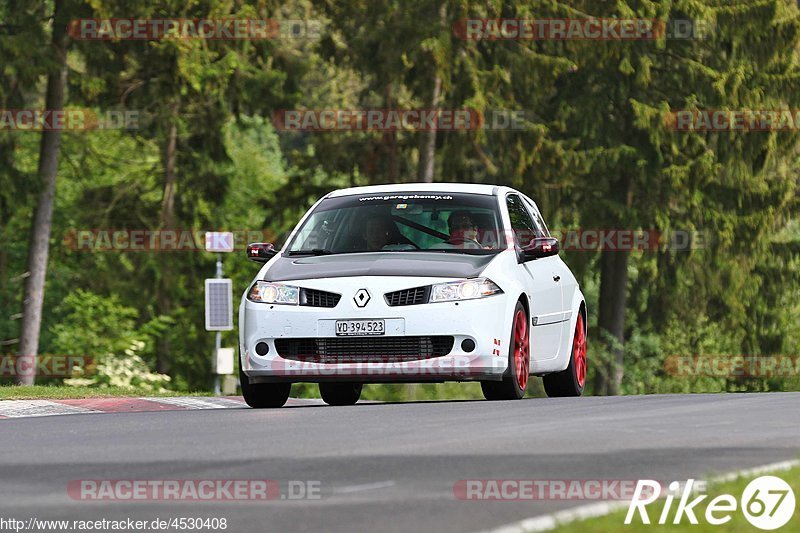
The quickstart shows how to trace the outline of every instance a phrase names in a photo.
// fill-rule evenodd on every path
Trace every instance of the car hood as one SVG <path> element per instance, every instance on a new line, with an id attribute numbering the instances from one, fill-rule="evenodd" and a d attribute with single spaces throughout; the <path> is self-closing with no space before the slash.
<path id="1" fill-rule="evenodd" d="M 344 277 L 367 276 L 438 277 L 468 278 L 478 276 L 498 254 L 481 255 L 435 252 L 392 252 L 386 253 L 377 252 L 320 256 L 288 257 L 284 255 L 279 256 L 265 273 L 264 279 L 268 281 L 281 281 Z"/>

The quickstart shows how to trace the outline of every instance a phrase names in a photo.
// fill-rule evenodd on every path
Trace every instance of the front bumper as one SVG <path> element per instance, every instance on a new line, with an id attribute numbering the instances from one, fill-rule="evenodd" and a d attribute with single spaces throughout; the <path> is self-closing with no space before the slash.
<path id="1" fill-rule="evenodd" d="M 505 293 L 482 299 L 454 302 L 391 307 L 382 296 L 386 292 L 449 280 L 416 278 L 361 277 L 320 280 L 294 283 L 304 287 L 335 292 L 343 295 L 335 308 L 275 305 L 256 303 L 243 298 L 240 310 L 240 352 L 242 369 L 252 382 L 308 382 L 331 381 L 385 382 L 422 382 L 500 380 L 506 370 L 511 316 L 515 302 Z M 453 336 L 453 348 L 446 355 L 415 360 L 403 360 L 397 357 L 371 358 L 369 362 L 321 363 L 280 356 L 275 339 L 335 339 L 335 321 L 341 319 L 384 319 L 386 324 L 386 336 Z M 370 301 L 362 308 L 352 299 L 360 288 L 366 288 L 371 294 Z M 270 349 L 265 355 L 257 355 L 255 346 L 263 341 Z M 474 342 L 475 348 L 469 352 L 462 349 L 462 342 L 468 339 Z"/>

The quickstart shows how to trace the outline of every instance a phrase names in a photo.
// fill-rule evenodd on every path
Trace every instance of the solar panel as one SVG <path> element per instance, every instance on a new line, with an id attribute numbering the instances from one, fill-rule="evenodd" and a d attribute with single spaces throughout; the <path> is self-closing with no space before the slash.
<path id="1" fill-rule="evenodd" d="M 232 283 L 231 279 L 205 279 L 205 326 L 207 331 L 221 331 L 233 329 L 232 303 Z"/>

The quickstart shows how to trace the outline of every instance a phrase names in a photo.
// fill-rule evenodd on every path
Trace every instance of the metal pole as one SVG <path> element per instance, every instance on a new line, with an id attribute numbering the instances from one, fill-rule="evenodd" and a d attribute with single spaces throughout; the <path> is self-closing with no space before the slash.
<path id="1" fill-rule="evenodd" d="M 221 395 L 220 377 L 216 372 L 217 355 L 221 346 L 221 332 L 217 331 L 215 335 L 215 349 L 212 362 L 212 368 L 214 371 L 214 393 L 217 397 Z M 216 270 L 216 278 L 220 280 L 223 276 L 222 259 L 222 253 L 217 253 Z"/>

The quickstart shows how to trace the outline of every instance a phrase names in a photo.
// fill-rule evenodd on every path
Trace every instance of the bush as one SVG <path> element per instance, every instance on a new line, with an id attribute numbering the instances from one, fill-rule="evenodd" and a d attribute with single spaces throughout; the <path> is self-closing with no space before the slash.
<path id="1" fill-rule="evenodd" d="M 127 387 L 140 389 L 148 392 L 163 392 L 171 380 L 170 376 L 154 373 L 146 359 L 154 360 L 154 336 L 165 327 L 164 319 L 154 319 L 137 328 L 138 313 L 135 309 L 123 305 L 118 296 L 114 295 L 108 297 L 79 289 L 66 296 L 55 312 L 62 318 L 51 330 L 55 345 L 61 354 L 92 356 L 96 362 L 96 369 L 92 374 L 65 379 L 64 384 L 73 386 L 108 387 Z"/>

